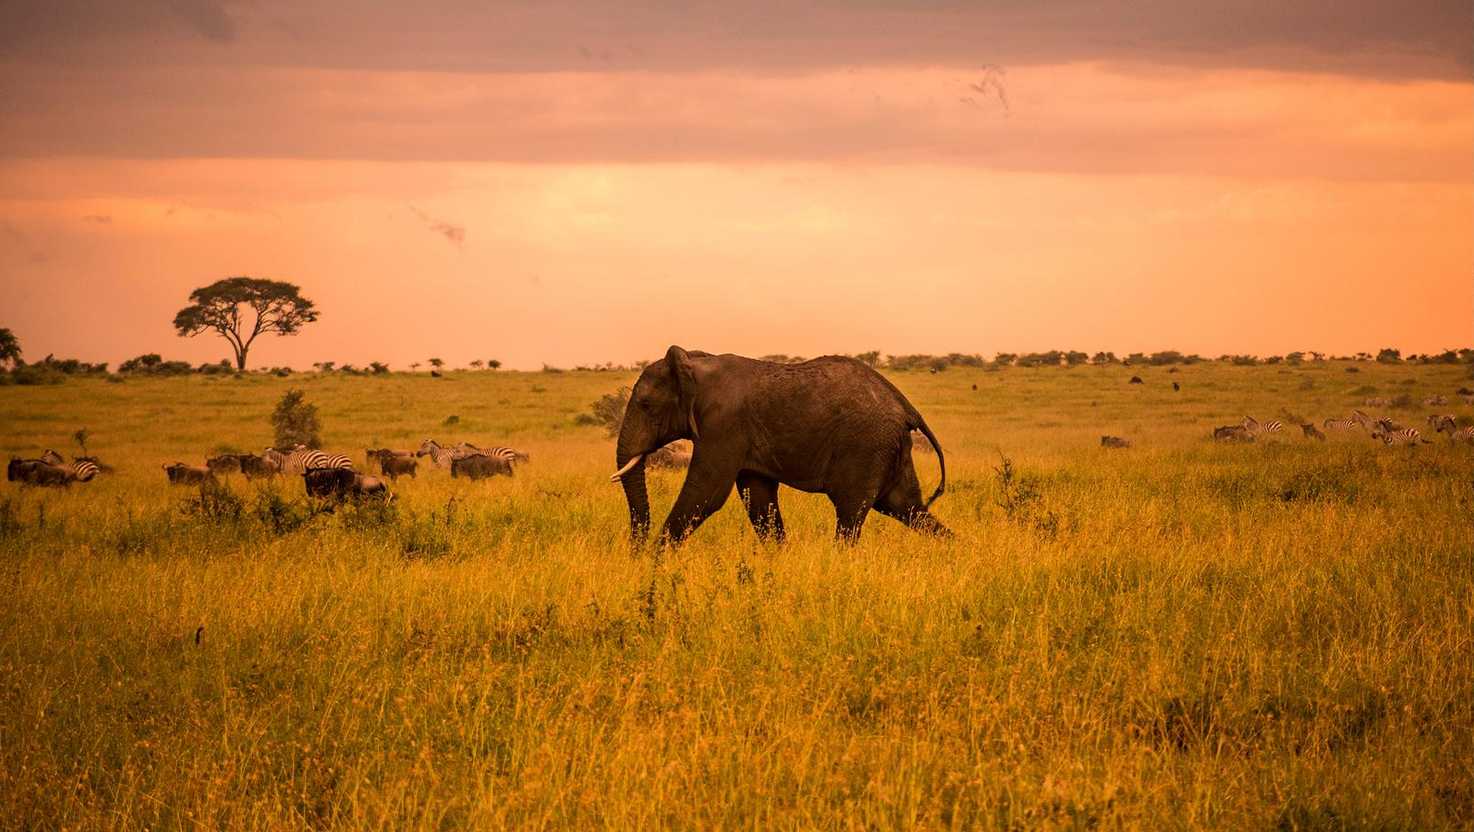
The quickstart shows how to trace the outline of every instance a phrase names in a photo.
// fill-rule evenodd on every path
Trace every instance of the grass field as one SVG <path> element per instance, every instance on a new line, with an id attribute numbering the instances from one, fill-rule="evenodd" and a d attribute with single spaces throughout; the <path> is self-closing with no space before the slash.
<path id="1" fill-rule="evenodd" d="M 118 474 L 59 493 L 0 489 L 0 825 L 15 828 L 563 827 L 658 828 L 1471 828 L 1474 815 L 1474 447 L 1385 448 L 1364 438 L 1307 443 L 1292 425 L 1282 438 L 1244 446 L 1214 446 L 1209 429 L 1244 417 L 1344 416 L 1367 396 L 1448 394 L 1468 382 L 1464 367 L 1321 363 L 1294 367 L 1075 368 L 892 374 L 943 440 L 952 482 L 934 510 L 958 537 L 929 540 L 873 514 L 857 547 L 836 546 L 828 501 L 784 490 L 788 545 L 760 545 L 735 499 L 675 554 L 631 553 L 611 442 L 573 417 L 631 376 L 603 373 L 178 378 L 0 388 L 0 443 L 9 455 L 68 449 L 77 427 Z M 309 516 L 297 481 L 264 489 L 235 480 L 228 500 L 166 486 L 160 464 L 270 443 L 269 411 L 290 386 L 321 407 L 326 448 L 361 455 L 367 445 L 413 446 L 424 437 L 517 445 L 533 455 L 515 478 L 470 484 L 436 471 L 398 485 L 396 506 Z M 668 510 L 681 474 L 651 475 L 656 521 Z M 1132 438 L 1131 450 L 1099 449 L 1102 432 Z M 917 454 L 926 491 L 936 480 L 935 458 Z M 1422 429 L 1424 408 L 1395 414 Z"/>

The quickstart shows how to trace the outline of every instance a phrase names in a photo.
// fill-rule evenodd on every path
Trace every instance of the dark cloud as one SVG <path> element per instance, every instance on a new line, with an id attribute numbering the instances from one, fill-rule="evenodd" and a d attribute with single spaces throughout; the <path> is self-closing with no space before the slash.
<path id="1" fill-rule="evenodd" d="M 458 248 L 464 248 L 466 236 L 466 228 L 428 215 L 413 205 L 409 205 L 410 209 L 421 222 L 432 231 L 441 236 Z"/>
<path id="2" fill-rule="evenodd" d="M 735 69 L 756 72 L 787 72 L 835 66 L 893 64 L 972 67 L 1089 61 L 1218 67 L 1249 67 L 1390 77 L 1469 78 L 1474 69 L 1474 5 L 1465 0 L 1199 0 L 1049 0 L 808 0 L 748 0 L 742 3 L 681 0 L 426 0 L 410 11 L 400 4 L 329 0 L 260 0 L 230 9 L 217 0 L 21 0 L 0 7 L 0 49 L 61 51 L 71 42 L 100 38 L 135 41 L 132 51 L 72 49 L 68 59 L 89 61 L 108 55 L 134 63 L 170 60 L 169 30 L 217 42 L 239 40 L 235 61 L 260 65 L 468 71 L 586 71 L 599 68 L 660 71 Z"/>
<path id="3" fill-rule="evenodd" d="M 125 60 L 146 63 L 167 55 L 170 43 L 202 38 L 219 44 L 237 40 L 236 22 L 219 0 L 32 0 L 9 0 L 0 4 L 0 56 L 41 56 L 63 61 L 78 57 L 88 60 Z M 148 44 L 152 49 L 136 50 Z"/>

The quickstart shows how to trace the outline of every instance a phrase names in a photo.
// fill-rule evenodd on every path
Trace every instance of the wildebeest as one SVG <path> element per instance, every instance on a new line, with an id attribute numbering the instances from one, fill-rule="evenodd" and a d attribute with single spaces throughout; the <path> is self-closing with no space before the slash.
<path id="1" fill-rule="evenodd" d="M 1179 383 L 1173 380 L 1172 384 L 1172 388 L 1175 392 L 1180 391 L 1181 388 Z"/>
<path id="2" fill-rule="evenodd" d="M 13 482 L 20 482 L 22 486 L 67 487 L 77 479 L 76 474 L 70 469 L 62 466 L 54 465 L 39 459 L 28 459 L 10 458 L 7 468 L 7 480 Z"/>
<path id="3" fill-rule="evenodd" d="M 498 475 L 513 476 L 513 466 L 506 460 L 498 457 L 476 454 L 450 460 L 451 477 L 465 477 L 473 480 L 477 480 Z"/>
<path id="4" fill-rule="evenodd" d="M 1317 428 L 1313 423 L 1302 423 L 1300 426 L 1305 438 L 1320 441 L 1326 441 L 1326 437 L 1324 433 Z"/>
<path id="5" fill-rule="evenodd" d="M 379 458 L 379 462 L 381 473 L 393 480 L 405 475 L 415 478 L 417 474 L 418 460 L 412 456 L 387 455 Z"/>
<path id="6" fill-rule="evenodd" d="M 221 475 L 240 472 L 242 468 L 240 454 L 228 453 L 206 458 L 206 467 L 212 474 Z"/>
<path id="7" fill-rule="evenodd" d="M 281 473 L 281 469 L 271 457 L 250 453 L 236 454 L 240 471 L 250 480 L 273 477 Z"/>
<path id="8" fill-rule="evenodd" d="M 350 498 L 370 498 L 388 501 L 393 497 L 386 484 L 378 478 L 357 473 L 349 469 L 335 468 L 308 469 L 302 474 L 306 491 L 308 496 L 323 499 L 334 499 L 340 501 Z"/>
<path id="9" fill-rule="evenodd" d="M 389 457 L 415 457 L 415 451 L 407 450 L 384 448 L 365 448 L 365 455 L 369 470 L 372 471 L 380 460 Z"/>
<path id="10" fill-rule="evenodd" d="M 1212 434 L 1214 441 L 1241 442 L 1254 442 L 1254 436 L 1241 424 L 1216 427 Z"/>
<path id="11" fill-rule="evenodd" d="M 1101 447 L 1106 448 L 1124 449 L 1132 446 L 1130 441 L 1121 437 L 1109 435 L 1101 435 L 1100 442 Z"/>
<path id="12" fill-rule="evenodd" d="M 162 466 L 171 485 L 197 485 L 215 479 L 214 474 L 208 467 L 200 466 L 192 466 L 179 462 L 171 464 L 166 464 Z"/>

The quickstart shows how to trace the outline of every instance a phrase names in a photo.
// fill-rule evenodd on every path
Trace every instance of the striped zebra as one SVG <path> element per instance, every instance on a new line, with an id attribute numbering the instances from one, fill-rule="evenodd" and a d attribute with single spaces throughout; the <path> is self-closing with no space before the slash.
<path id="1" fill-rule="evenodd" d="M 1414 428 L 1396 428 L 1394 429 L 1385 429 L 1372 434 L 1372 439 L 1378 439 L 1388 446 L 1414 445 L 1420 442 L 1427 444 L 1427 440 L 1422 440 L 1419 431 Z"/>
<path id="2" fill-rule="evenodd" d="M 1328 418 L 1323 422 L 1322 427 L 1327 431 L 1347 431 L 1360 430 L 1364 429 L 1364 424 L 1359 420 L 1355 418 L 1335 419 L 1337 418 Z"/>
<path id="3" fill-rule="evenodd" d="M 1459 427 L 1453 416 L 1448 415 L 1429 416 L 1428 421 L 1436 433 L 1447 433 L 1452 441 L 1474 442 L 1474 425 Z"/>
<path id="4" fill-rule="evenodd" d="M 1246 416 L 1242 424 L 1243 429 L 1252 436 L 1257 437 L 1262 434 L 1266 435 L 1280 433 L 1283 428 L 1283 424 L 1278 420 L 1270 420 L 1262 423 L 1250 416 Z"/>
<path id="5" fill-rule="evenodd" d="M 262 454 L 281 472 L 287 474 L 301 474 L 313 469 L 336 469 L 353 470 L 352 460 L 349 456 L 342 454 L 329 454 L 320 450 L 307 448 L 300 444 L 285 452 L 269 447 Z"/>
<path id="6" fill-rule="evenodd" d="M 530 461 L 530 454 L 508 447 L 499 446 L 483 448 L 467 442 L 461 442 L 455 447 L 468 455 L 477 454 L 492 457 L 504 461 L 510 465 L 516 463 Z"/>
<path id="7" fill-rule="evenodd" d="M 89 482 L 100 473 L 100 466 L 90 459 L 78 458 L 68 464 L 61 454 L 51 449 L 46 449 L 39 458 L 42 462 L 63 470 L 73 479 L 80 482 Z"/>
<path id="8" fill-rule="evenodd" d="M 434 440 L 426 438 L 416 452 L 416 456 L 429 456 L 434 467 L 438 469 L 444 469 L 449 468 L 454 460 L 462 457 L 464 453 L 460 448 L 443 446 Z"/>

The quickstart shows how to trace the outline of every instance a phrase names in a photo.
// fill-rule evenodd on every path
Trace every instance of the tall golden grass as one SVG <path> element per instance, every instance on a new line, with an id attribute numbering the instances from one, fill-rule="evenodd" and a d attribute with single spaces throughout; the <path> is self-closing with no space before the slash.
<path id="1" fill-rule="evenodd" d="M 836 545 L 828 501 L 784 490 L 790 543 L 759 544 L 735 499 L 675 553 L 630 552 L 610 442 L 573 417 L 629 377 L 608 373 L 138 380 L 0 389 L 0 442 L 11 455 L 63 446 L 77 427 L 118 474 L 62 492 L 0 490 L 0 818 L 14 828 L 923 828 L 1468 828 L 1474 820 L 1474 449 L 1447 444 L 1385 449 L 1362 437 L 1310 443 L 1291 425 L 1279 439 L 1228 448 L 1208 441 L 1210 427 L 1239 419 L 1344 416 L 1372 386 L 1385 394 L 1451 392 L 1464 381 L 1462 368 L 1363 365 L 1355 376 L 1330 363 L 1295 367 L 1075 368 L 894 374 L 942 439 L 954 480 L 934 509 L 958 537 L 937 542 L 873 515 L 858 546 Z M 303 387 L 322 412 L 326 448 L 360 455 L 368 445 L 414 446 L 423 437 L 516 445 L 533 453 L 514 478 L 469 484 L 430 470 L 397 485 L 397 505 L 309 515 L 297 481 L 263 488 L 235 480 L 221 493 L 167 487 L 159 464 L 270 443 L 268 412 L 288 386 Z M 656 512 L 670 506 L 680 474 L 653 476 Z M 1131 450 L 1099 449 L 1102 432 L 1132 438 Z M 936 478 L 935 458 L 917 456 L 926 483 Z M 1421 408 L 1397 416 L 1421 427 Z"/>

